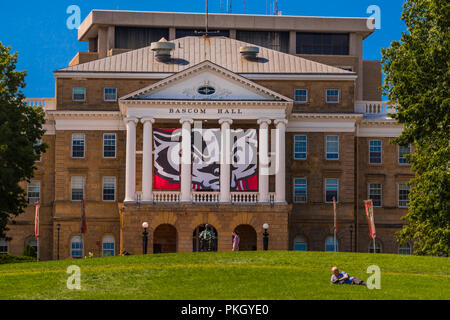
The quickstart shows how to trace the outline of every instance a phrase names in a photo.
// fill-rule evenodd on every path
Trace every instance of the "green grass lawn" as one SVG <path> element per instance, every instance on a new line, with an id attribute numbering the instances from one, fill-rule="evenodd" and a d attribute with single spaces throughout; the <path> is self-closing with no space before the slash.
<path id="1" fill-rule="evenodd" d="M 450 264 L 448 258 L 422 257 L 375 254 L 332 253 L 316 252 L 229 252 L 225 253 L 185 253 L 161 255 L 136 256 L 3 265 L 0 265 L 0 299 L 148 299 L 153 300 L 240 299 L 258 300 L 263 299 L 410 299 L 450 299 Z M 370 276 L 366 272 L 368 265 L 378 265 L 381 269 L 381 290 L 370 290 L 363 286 L 330 285 L 331 268 L 335 265 L 350 274 L 365 280 Z M 78 265 L 81 269 L 81 291 L 69 291 L 65 285 L 68 278 L 66 270 L 69 265 Z"/>

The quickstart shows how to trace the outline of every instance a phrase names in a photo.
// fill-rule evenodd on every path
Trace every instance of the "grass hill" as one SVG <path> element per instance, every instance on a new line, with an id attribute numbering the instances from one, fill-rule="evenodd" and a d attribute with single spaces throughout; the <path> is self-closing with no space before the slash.
<path id="1" fill-rule="evenodd" d="M 268 299 L 272 300 L 287 299 L 450 299 L 450 263 L 448 258 L 404 256 L 395 255 L 343 253 L 308 252 L 271 252 L 181 253 L 175 254 L 101 258 L 47 262 L 0 265 L 0 299 L 148 299 L 152 300 L 241 299 L 249 300 Z M 381 270 L 381 290 L 369 290 L 363 286 L 330 285 L 331 268 L 335 265 L 350 274 L 366 280 L 370 275 L 365 272 L 370 265 L 378 265 Z M 67 266 L 78 265 L 81 269 L 81 291 L 71 291 L 67 289 L 66 282 L 69 276 L 66 272 Z"/>

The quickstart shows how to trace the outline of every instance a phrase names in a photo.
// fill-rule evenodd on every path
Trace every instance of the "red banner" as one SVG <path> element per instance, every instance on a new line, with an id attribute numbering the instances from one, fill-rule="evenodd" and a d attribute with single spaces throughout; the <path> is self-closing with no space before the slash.
<path id="1" fill-rule="evenodd" d="M 369 233 L 371 238 L 374 239 L 376 238 L 376 233 L 374 219 L 373 208 L 373 204 L 372 200 L 366 200 L 365 202 L 366 216 L 368 221 L 369 229 Z"/>
<path id="2" fill-rule="evenodd" d="M 40 219 L 39 215 L 40 205 L 39 203 L 35 205 L 35 238 L 38 239 L 40 238 Z"/>

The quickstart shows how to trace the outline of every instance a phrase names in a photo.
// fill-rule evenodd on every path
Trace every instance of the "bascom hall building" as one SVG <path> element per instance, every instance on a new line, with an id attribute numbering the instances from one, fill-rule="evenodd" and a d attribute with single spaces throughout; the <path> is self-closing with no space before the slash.
<path id="1" fill-rule="evenodd" d="M 28 105 L 45 108 L 46 115 L 45 134 L 42 139 L 49 147 L 38 163 L 33 181 L 23 184 L 30 206 L 9 227 L 10 241 L 0 240 L 0 253 L 21 255 L 26 245 L 36 246 L 34 235 L 35 204 L 40 202 L 40 259 L 45 260 L 79 258 L 92 254 L 97 257 L 119 255 L 125 251 L 131 254 L 143 254 L 143 223 L 148 223 L 148 253 L 199 252 L 199 235 L 208 224 L 216 236 L 216 250 L 232 251 L 232 231 L 240 233 L 240 250 L 263 250 L 263 225 L 268 224 L 269 250 L 334 251 L 334 198 L 338 217 L 337 251 L 373 252 L 363 200 L 373 199 L 377 235 L 376 252 L 411 254 L 411 244 L 399 245 L 395 236 L 405 222 L 401 219 L 407 212 L 409 187 L 406 183 L 414 176 L 405 155 L 411 153 L 411 146 L 392 145 L 391 140 L 401 134 L 403 128 L 388 116 L 396 110 L 381 98 L 382 73 L 380 61 L 363 61 L 363 43 L 373 32 L 373 19 L 222 14 L 210 14 L 207 34 L 204 14 L 113 11 L 95 11 L 90 13 L 78 29 L 78 41 L 89 42 L 89 52 L 78 52 L 68 66 L 55 71 L 55 98 L 27 99 Z M 87 233 L 80 233 L 83 199 L 85 204 Z"/>

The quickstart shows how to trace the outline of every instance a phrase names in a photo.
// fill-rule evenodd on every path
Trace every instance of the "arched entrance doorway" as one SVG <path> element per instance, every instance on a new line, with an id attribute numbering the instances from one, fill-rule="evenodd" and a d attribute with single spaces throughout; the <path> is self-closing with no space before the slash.
<path id="1" fill-rule="evenodd" d="M 218 233 L 214 226 L 204 224 L 199 226 L 194 230 L 193 237 L 193 252 L 217 252 L 218 248 Z M 211 238 L 210 242 L 207 241 L 202 243 L 201 237 L 205 235 Z M 208 229 L 205 227 L 208 226 Z"/>
<path id="2" fill-rule="evenodd" d="M 177 231 L 175 227 L 168 224 L 164 224 L 157 227 L 154 232 L 153 241 L 153 250 L 154 254 L 165 253 L 177 253 Z"/>
<path id="3" fill-rule="evenodd" d="M 239 225 L 235 230 L 238 234 L 240 238 L 240 242 L 239 249 L 241 251 L 256 251 L 257 249 L 257 234 L 255 230 L 252 226 L 248 225 Z"/>

